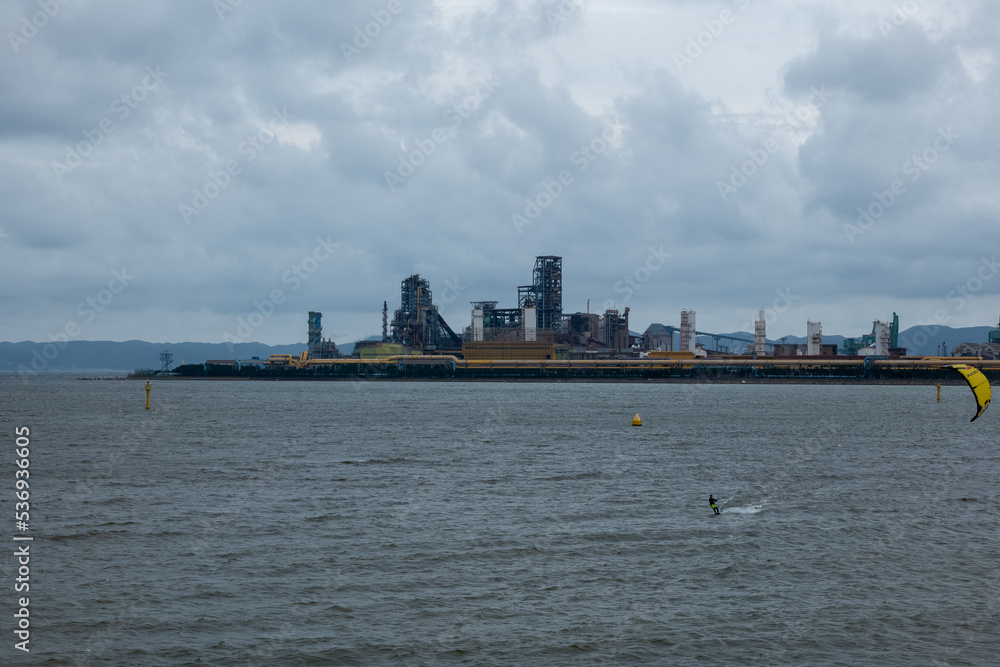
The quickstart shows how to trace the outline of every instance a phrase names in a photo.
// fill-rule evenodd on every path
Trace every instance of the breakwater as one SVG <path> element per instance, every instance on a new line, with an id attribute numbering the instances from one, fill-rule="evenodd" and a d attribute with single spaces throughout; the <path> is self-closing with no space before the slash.
<path id="1" fill-rule="evenodd" d="M 770 359 L 637 360 L 557 361 L 467 361 L 445 356 L 412 358 L 400 357 L 381 360 L 346 359 L 313 361 L 300 365 L 217 366 L 211 364 L 182 366 L 174 376 L 191 379 L 218 378 L 277 380 L 398 379 L 570 381 L 652 381 L 731 382 L 751 381 L 900 383 L 935 382 L 960 384 L 965 381 L 947 365 L 966 362 L 979 368 L 991 382 L 1000 380 L 1000 362 L 975 359 L 853 359 L 823 358 L 806 360 Z"/>

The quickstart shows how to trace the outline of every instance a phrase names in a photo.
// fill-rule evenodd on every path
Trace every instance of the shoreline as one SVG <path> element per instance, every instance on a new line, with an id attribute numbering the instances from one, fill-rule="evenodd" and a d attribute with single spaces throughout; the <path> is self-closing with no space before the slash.
<path id="1" fill-rule="evenodd" d="M 428 382 L 459 383 L 526 383 L 669 384 L 744 384 L 748 385 L 781 384 L 822 385 L 874 385 L 959 386 L 966 384 L 963 379 L 903 378 L 853 378 L 847 377 L 827 378 L 821 377 L 759 378 L 696 378 L 688 377 L 666 378 L 617 378 L 613 377 L 593 378 L 489 377 L 393 377 L 347 376 L 258 377 L 232 377 L 212 376 L 192 377 L 170 376 L 142 376 L 125 378 L 76 378 L 80 380 L 103 380 L 115 381 L 123 379 L 138 381 L 154 380 L 215 382 L 224 381 L 247 382 L 407 382 L 415 383 Z"/>

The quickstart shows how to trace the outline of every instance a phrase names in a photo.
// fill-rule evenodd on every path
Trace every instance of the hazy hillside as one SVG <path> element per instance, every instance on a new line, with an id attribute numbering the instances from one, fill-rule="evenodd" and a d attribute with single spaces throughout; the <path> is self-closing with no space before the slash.
<path id="1" fill-rule="evenodd" d="M 938 347 L 942 342 L 946 344 L 949 352 L 957 345 L 963 343 L 983 343 L 988 341 L 988 333 L 996 328 L 988 326 L 956 328 L 944 326 L 916 326 L 901 331 L 899 335 L 899 345 L 907 348 L 907 354 L 932 356 L 938 354 Z M 769 343 L 783 342 L 790 344 L 803 344 L 807 342 L 805 336 L 787 336 L 779 340 L 767 339 Z M 824 333 L 823 342 L 827 344 L 836 344 L 839 350 L 843 349 L 844 335 L 828 335 Z M 698 335 L 698 342 L 709 348 L 713 347 L 715 341 L 710 337 Z M 722 339 L 721 344 L 735 345 L 737 351 L 741 352 L 745 344 Z M 753 334 L 745 332 L 725 334 L 752 339 Z"/>
<path id="2" fill-rule="evenodd" d="M 277 346 L 270 346 L 259 343 L 236 344 L 180 343 L 153 343 L 141 341 L 111 342 L 107 341 L 70 341 L 61 348 L 54 343 L 18 342 L 0 342 L 0 371 L 15 372 L 27 369 L 38 371 L 76 371 L 154 369 L 160 368 L 159 354 L 163 351 L 173 352 L 173 367 L 184 363 L 202 363 L 209 359 L 249 359 L 255 356 L 266 359 L 270 354 L 299 354 L 307 348 L 305 343 Z"/>

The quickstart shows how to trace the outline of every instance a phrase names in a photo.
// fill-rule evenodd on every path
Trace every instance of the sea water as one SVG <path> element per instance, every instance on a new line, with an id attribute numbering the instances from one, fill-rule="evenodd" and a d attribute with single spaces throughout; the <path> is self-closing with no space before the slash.
<path id="1" fill-rule="evenodd" d="M 997 486 L 1000 452 L 993 411 L 970 424 L 974 401 L 966 388 L 922 386 L 689 384 L 154 381 L 148 412 L 142 382 L 81 381 L 71 376 L 0 377 L 4 463 L 0 484 L 0 538 L 7 542 L 0 575 L 0 664 L 187 665 L 559 664 L 996 665 L 1000 651 L 1000 542 Z M 30 428 L 30 527 L 24 532 L 15 527 L 15 428 Z M 16 648 L 20 597 L 30 597 L 30 654 Z M 30 544 L 30 592 L 16 593 L 17 545 Z M 719 517 L 708 506 L 709 493 L 719 499 Z"/>

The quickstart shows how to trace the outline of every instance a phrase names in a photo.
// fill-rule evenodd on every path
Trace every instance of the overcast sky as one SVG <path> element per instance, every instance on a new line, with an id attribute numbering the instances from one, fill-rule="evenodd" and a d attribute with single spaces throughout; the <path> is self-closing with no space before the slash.
<path id="1" fill-rule="evenodd" d="M 642 332 L 651 322 L 678 325 L 682 308 L 695 309 L 701 331 L 751 330 L 759 308 L 768 309 L 768 337 L 806 334 L 806 320 L 821 321 L 826 334 L 859 335 L 897 311 L 902 324 L 993 325 L 1000 315 L 1000 122 L 999 22 L 995 0 L 426 0 L 161 0 L 5 0 L 0 15 L 0 340 L 125 340 L 222 342 L 228 337 L 275 344 L 305 341 L 307 310 L 324 312 L 324 336 L 342 343 L 381 332 L 381 303 L 398 308 L 400 281 L 415 272 L 428 279 L 443 316 L 456 331 L 468 324 L 473 299 L 516 306 L 517 286 L 529 283 L 536 254 L 564 257 L 564 310 L 631 308 L 630 328 Z"/>

